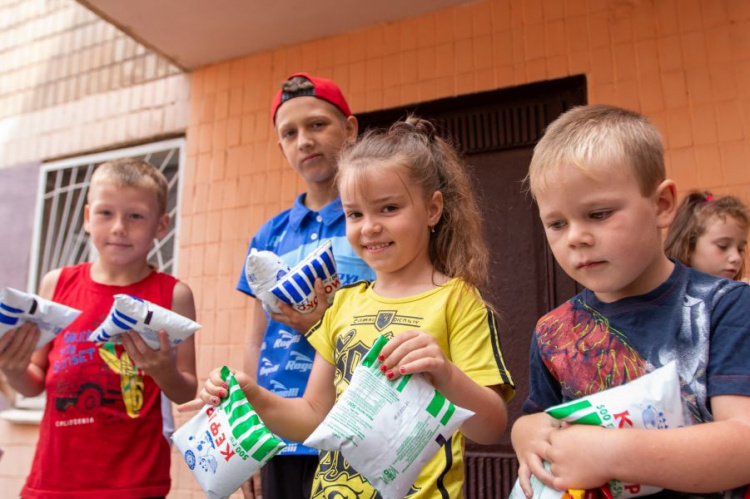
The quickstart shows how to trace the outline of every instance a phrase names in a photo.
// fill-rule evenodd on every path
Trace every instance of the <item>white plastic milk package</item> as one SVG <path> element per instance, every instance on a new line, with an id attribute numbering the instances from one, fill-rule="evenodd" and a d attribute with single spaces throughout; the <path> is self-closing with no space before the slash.
<path id="1" fill-rule="evenodd" d="M 554 418 L 568 423 L 598 425 L 607 428 L 625 429 L 629 428 L 652 429 L 662 429 L 683 427 L 685 423 L 680 391 L 680 384 L 676 362 L 672 361 L 662 367 L 623 385 L 549 408 L 545 412 Z M 613 499 L 623 499 L 653 494 L 663 489 L 642 484 L 628 483 L 613 480 L 608 483 Z M 567 493 L 548 488 L 532 476 L 532 487 L 534 491 L 534 499 L 558 499 Z M 517 481 L 510 495 L 510 499 L 526 499 Z"/>
<path id="2" fill-rule="evenodd" d="M 172 439 L 194 476 L 209 499 L 219 499 L 226 498 L 236 490 L 269 460 L 285 447 L 284 443 L 266 428 L 243 393 L 236 380 L 225 365 L 220 373 L 228 386 L 228 395 L 219 406 L 205 405 L 196 415 L 173 434 Z"/>
<path id="3" fill-rule="evenodd" d="M 160 349 L 159 331 L 163 330 L 167 332 L 169 339 L 170 347 L 174 347 L 188 338 L 201 328 L 201 325 L 177 313 L 159 306 L 147 301 L 124 294 L 117 294 L 114 298 L 114 302 L 106 319 L 89 335 L 89 341 L 98 342 L 120 342 L 119 334 L 132 330 L 138 333 L 149 347 L 155 350 Z"/>
<path id="4" fill-rule="evenodd" d="M 0 290 L 0 337 L 4 336 L 9 330 L 19 327 L 26 321 L 35 323 L 40 331 L 40 337 L 34 349 L 38 349 L 50 341 L 77 318 L 82 312 L 79 310 L 47 300 L 36 295 L 23 292 L 7 287 Z"/>
<path id="5" fill-rule="evenodd" d="M 341 285 L 337 271 L 336 264 L 333 254 L 331 241 L 327 240 L 279 280 L 270 291 L 277 299 L 289 304 L 298 312 L 304 314 L 312 312 L 317 307 L 317 298 L 314 288 L 315 278 L 321 278 L 328 302 L 332 302 L 334 293 Z"/>
<path id="6" fill-rule="evenodd" d="M 276 305 L 278 298 L 270 292 L 271 290 L 282 277 L 289 273 L 290 269 L 286 263 L 274 253 L 270 251 L 259 251 L 253 248 L 247 257 L 244 270 L 246 279 L 253 293 L 262 303 L 265 309 L 269 312 L 279 313 L 281 312 Z"/>
<path id="7" fill-rule="evenodd" d="M 303 444 L 311 447 L 331 451 L 340 451 L 343 457 L 386 499 L 404 498 L 425 465 L 473 412 L 456 406 L 446 399 L 420 374 L 407 375 L 391 382 L 380 370 L 378 355 L 388 340 L 382 335 L 356 368 L 349 385 L 324 420 Z"/>

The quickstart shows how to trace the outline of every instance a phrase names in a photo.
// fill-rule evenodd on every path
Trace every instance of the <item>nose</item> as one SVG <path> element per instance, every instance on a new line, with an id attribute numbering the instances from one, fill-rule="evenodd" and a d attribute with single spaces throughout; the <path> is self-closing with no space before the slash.
<path id="1" fill-rule="evenodd" d="M 593 245 L 593 238 L 591 233 L 586 224 L 571 222 L 569 222 L 569 226 L 567 231 L 568 239 L 568 243 L 570 247 L 589 246 Z"/>
<path id="2" fill-rule="evenodd" d="M 742 255 L 737 247 L 733 246 L 729 248 L 728 252 L 728 256 L 729 262 L 734 263 L 740 262 L 742 259 Z"/>
<path id="3" fill-rule="evenodd" d="M 378 233 L 383 229 L 379 222 L 368 217 L 363 220 L 362 231 L 363 235 L 370 236 Z"/>
<path id="4" fill-rule="evenodd" d="M 300 130 L 297 136 L 298 148 L 303 151 L 309 149 L 314 143 L 312 135 L 309 131 L 305 130 Z"/>
<path id="5" fill-rule="evenodd" d="M 112 228 L 112 232 L 116 234 L 124 234 L 126 231 L 126 224 L 123 216 L 119 215 L 116 215 L 113 220 Z"/>

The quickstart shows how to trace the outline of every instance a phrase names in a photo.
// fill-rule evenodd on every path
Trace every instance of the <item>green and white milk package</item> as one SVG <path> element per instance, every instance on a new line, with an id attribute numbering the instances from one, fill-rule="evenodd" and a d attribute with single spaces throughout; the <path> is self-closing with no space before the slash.
<path id="1" fill-rule="evenodd" d="M 642 429 L 665 429 L 685 426 L 685 421 L 681 399 L 679 375 L 676 362 L 672 361 L 662 367 L 623 385 L 549 408 L 545 412 L 556 419 L 574 424 L 585 424 L 617 429 L 637 428 Z M 608 483 L 614 499 L 623 499 L 653 494 L 663 489 L 643 484 L 627 483 L 613 480 Z M 564 493 L 547 488 L 532 476 L 532 486 L 534 490 L 534 498 L 555 499 L 554 493 L 560 498 Z M 521 499 L 525 497 L 517 481 L 510 495 L 511 499 Z M 587 452 L 583 447 L 580 452 Z"/>
<path id="2" fill-rule="evenodd" d="M 205 405 L 199 413 L 181 427 L 173 434 L 172 439 L 190 469 L 209 499 L 224 499 L 235 491 L 269 460 L 286 446 L 283 441 L 270 432 L 254 410 L 228 368 L 224 365 L 220 374 L 228 386 L 228 395 L 219 406 Z"/>
<path id="3" fill-rule="evenodd" d="M 388 340 L 382 335 L 354 371 L 349 385 L 324 420 L 303 444 L 311 447 L 331 451 L 339 451 L 355 470 L 365 477 L 384 499 L 403 498 L 417 479 L 423 467 L 473 412 L 456 406 L 446 399 L 420 374 L 407 375 L 391 382 L 380 370 L 379 353 Z"/>
<path id="4" fill-rule="evenodd" d="M 0 338 L 4 336 L 8 331 L 20 327 L 25 321 L 36 323 L 40 331 L 40 337 L 35 347 L 36 350 L 55 338 L 54 337 L 67 327 L 81 314 L 79 310 L 41 298 L 37 295 L 23 292 L 7 287 L 0 290 Z"/>

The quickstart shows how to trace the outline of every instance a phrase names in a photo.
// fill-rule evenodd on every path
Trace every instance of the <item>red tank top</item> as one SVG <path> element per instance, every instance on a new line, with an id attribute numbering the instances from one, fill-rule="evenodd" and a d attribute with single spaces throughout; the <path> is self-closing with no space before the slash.
<path id="1" fill-rule="evenodd" d="M 62 269 L 53 297 L 54 301 L 82 310 L 82 314 L 54 340 L 48 357 L 49 365 L 46 375 L 46 404 L 31 472 L 21 495 L 25 498 L 88 498 L 127 499 L 166 495 L 170 487 L 170 448 L 162 433 L 162 418 L 160 406 L 160 390 L 151 377 L 134 367 L 122 345 L 98 344 L 87 341 L 88 336 L 106 317 L 112 305 L 114 295 L 122 293 L 133 295 L 171 310 L 175 278 L 155 271 L 141 281 L 127 286 L 113 286 L 96 283 L 90 277 L 90 264 L 86 263 Z"/>

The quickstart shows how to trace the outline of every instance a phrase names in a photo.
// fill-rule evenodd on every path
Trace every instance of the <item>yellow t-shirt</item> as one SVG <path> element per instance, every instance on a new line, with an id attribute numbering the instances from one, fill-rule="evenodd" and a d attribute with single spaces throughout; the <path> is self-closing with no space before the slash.
<path id="1" fill-rule="evenodd" d="M 476 383 L 483 386 L 502 385 L 504 397 L 508 401 L 514 394 L 513 382 L 503 360 L 495 316 L 485 305 L 477 291 L 467 287 L 459 279 L 453 279 L 444 285 L 418 295 L 399 299 L 386 298 L 376 295 L 370 282 L 360 282 L 339 290 L 332 305 L 326 312 L 322 320 L 307 333 L 307 338 L 320 355 L 336 367 L 334 382 L 337 400 L 347 387 L 355 368 L 380 335 L 391 337 L 413 329 L 421 329 L 433 335 L 447 357 Z M 465 439 L 459 430 L 424 468 L 407 497 L 420 498 L 461 497 L 464 478 L 463 452 Z M 312 498 L 340 497 L 349 499 L 374 498 L 378 495 L 371 485 L 349 465 L 338 452 L 323 451 L 313 485 Z"/>

